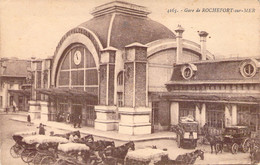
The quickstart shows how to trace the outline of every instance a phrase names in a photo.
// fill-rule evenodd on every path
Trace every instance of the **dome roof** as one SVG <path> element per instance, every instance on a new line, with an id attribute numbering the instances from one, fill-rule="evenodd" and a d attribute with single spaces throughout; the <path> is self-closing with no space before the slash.
<path id="1" fill-rule="evenodd" d="M 94 18 L 78 26 L 91 30 L 98 37 L 104 49 L 105 48 L 111 46 L 118 49 L 122 49 L 126 46 L 134 42 L 138 42 L 142 44 L 146 44 L 153 41 L 160 39 L 175 38 L 175 34 L 163 25 L 146 17 L 150 12 L 144 7 L 119 1 L 115 1 L 95 8 L 93 12 Z"/>

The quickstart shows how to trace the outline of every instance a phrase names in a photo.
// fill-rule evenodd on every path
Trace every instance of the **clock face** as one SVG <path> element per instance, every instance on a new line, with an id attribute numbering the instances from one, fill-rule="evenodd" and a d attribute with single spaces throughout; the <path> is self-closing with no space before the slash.
<path id="1" fill-rule="evenodd" d="M 73 60 L 74 58 L 74 63 L 77 65 L 79 65 L 81 61 L 82 55 L 80 51 L 76 51 L 74 54 Z"/>

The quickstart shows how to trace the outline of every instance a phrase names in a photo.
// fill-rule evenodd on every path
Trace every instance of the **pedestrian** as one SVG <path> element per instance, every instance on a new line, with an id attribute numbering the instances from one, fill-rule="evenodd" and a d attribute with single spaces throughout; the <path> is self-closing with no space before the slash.
<path id="1" fill-rule="evenodd" d="M 39 135 L 45 135 L 45 131 L 44 126 L 41 122 L 39 126 L 40 127 L 36 127 L 39 128 Z"/>
<path id="2" fill-rule="evenodd" d="M 203 125 L 203 133 L 204 135 L 208 135 L 209 133 L 209 128 L 208 123 L 205 123 L 204 127 Z"/>
<path id="3" fill-rule="evenodd" d="M 8 113 L 8 107 L 6 107 L 6 113 Z"/>
<path id="4" fill-rule="evenodd" d="M 70 123 L 70 122 L 71 118 L 70 120 L 71 116 L 70 113 L 68 113 L 66 118 L 66 122 L 67 124 Z"/>
<path id="5" fill-rule="evenodd" d="M 82 114 L 79 114 L 78 117 L 78 122 L 77 120 L 78 126 L 78 128 L 81 128 L 81 125 L 80 127 L 82 120 Z"/>
<path id="6" fill-rule="evenodd" d="M 27 118 L 27 122 L 28 122 L 27 126 L 31 126 L 31 118 L 29 113 L 28 112 Z"/>
<path id="7" fill-rule="evenodd" d="M 15 112 L 16 108 L 13 104 L 13 112 Z"/>
<path id="8" fill-rule="evenodd" d="M 73 115 L 72 113 L 72 119 L 74 121 L 72 121 L 75 129 L 77 125 L 77 118 L 78 116 L 74 113 Z"/>

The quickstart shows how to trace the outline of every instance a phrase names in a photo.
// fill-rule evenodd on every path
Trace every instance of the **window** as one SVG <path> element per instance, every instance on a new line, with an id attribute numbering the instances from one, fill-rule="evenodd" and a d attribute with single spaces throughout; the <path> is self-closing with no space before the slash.
<path id="1" fill-rule="evenodd" d="M 179 117 L 182 117 L 189 116 L 189 115 L 194 117 L 195 120 L 195 108 L 196 110 L 195 104 L 194 104 L 191 102 L 180 102 L 179 105 Z"/>
<path id="2" fill-rule="evenodd" d="M 117 79 L 117 84 L 119 85 L 123 85 L 123 72 L 121 72 L 123 71 L 119 72 Z"/>
<path id="3" fill-rule="evenodd" d="M 117 103 L 118 107 L 122 107 L 123 105 L 123 92 L 118 92 L 117 95 Z"/>
<path id="4" fill-rule="evenodd" d="M 253 71 L 254 71 L 254 67 L 250 64 L 248 64 L 244 66 L 244 72 L 247 77 L 250 77 L 248 76 L 252 75 Z"/>
<path id="5" fill-rule="evenodd" d="M 238 116 L 237 114 L 238 121 L 238 125 L 245 125 L 250 127 L 252 131 L 255 131 L 256 129 L 260 130 L 259 125 L 259 120 L 260 112 L 259 114 L 257 105 L 238 105 L 237 110 Z"/>
<path id="6" fill-rule="evenodd" d="M 240 72 L 242 75 L 243 76 L 247 78 L 251 78 L 252 77 L 256 74 L 256 70 L 257 70 L 254 62 L 252 61 L 246 61 L 245 63 L 244 61 L 240 67 Z"/>
<path id="7" fill-rule="evenodd" d="M 225 123 L 225 116 L 224 111 L 225 109 L 224 104 L 221 104 L 214 103 L 210 104 L 206 104 L 206 117 L 207 123 L 208 123 L 210 127 L 221 128 L 223 128 Z"/>

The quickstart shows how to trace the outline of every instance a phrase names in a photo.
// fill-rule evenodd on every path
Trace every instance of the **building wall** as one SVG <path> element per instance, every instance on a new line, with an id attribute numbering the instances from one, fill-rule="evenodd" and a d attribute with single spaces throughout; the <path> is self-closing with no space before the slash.
<path id="1" fill-rule="evenodd" d="M 166 92 L 165 83 L 169 81 L 170 81 L 172 75 L 173 69 L 173 65 L 176 61 L 176 49 L 173 48 L 160 51 L 150 56 L 149 55 L 148 62 L 149 70 L 148 68 L 149 78 L 149 92 Z M 179 60 L 180 63 L 198 61 L 199 59 L 199 55 L 187 50 L 183 50 L 183 53 Z"/>

